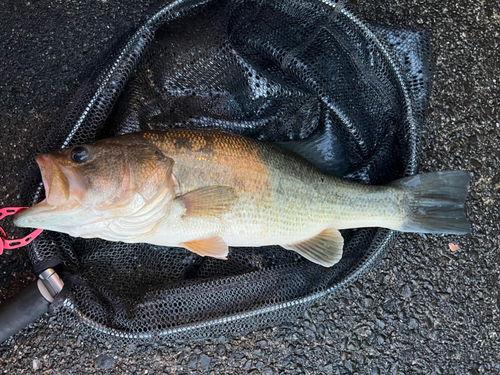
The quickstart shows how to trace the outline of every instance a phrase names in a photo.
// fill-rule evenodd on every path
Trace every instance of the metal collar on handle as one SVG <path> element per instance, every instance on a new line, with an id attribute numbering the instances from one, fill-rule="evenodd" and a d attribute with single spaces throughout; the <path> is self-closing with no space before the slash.
<path id="1" fill-rule="evenodd" d="M 55 296 L 59 294 L 62 290 L 64 286 L 64 282 L 60 278 L 56 272 L 52 268 L 48 268 L 42 272 L 39 276 L 38 285 L 39 290 L 45 299 L 51 303 L 53 302 Z"/>

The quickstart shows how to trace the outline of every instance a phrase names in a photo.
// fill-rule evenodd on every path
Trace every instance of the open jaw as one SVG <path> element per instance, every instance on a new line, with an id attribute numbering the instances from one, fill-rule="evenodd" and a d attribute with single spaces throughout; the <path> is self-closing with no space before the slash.
<path id="1" fill-rule="evenodd" d="M 45 191 L 46 199 L 31 207 L 17 214 L 14 219 L 14 225 L 22 227 L 32 227 L 47 229 L 55 225 L 60 225 L 64 223 L 64 217 L 71 219 L 69 216 L 79 204 L 73 199 L 72 195 L 73 191 L 77 192 L 81 190 L 81 181 L 83 181 L 83 175 L 78 171 L 72 171 L 68 168 L 61 167 L 50 155 L 45 154 L 35 157 L 40 170 Z"/>
<path id="2" fill-rule="evenodd" d="M 65 175 L 62 170 L 55 161 L 53 161 L 50 155 L 40 155 L 35 158 L 41 173 L 46 196 L 46 200 L 48 204 L 56 206 L 62 204 L 68 200 L 70 191 L 68 178 Z"/>
<path id="3" fill-rule="evenodd" d="M 44 154 L 36 157 L 36 160 L 39 166 L 46 194 L 47 203 L 56 206 L 64 205 L 70 198 L 80 203 L 87 188 L 87 182 L 81 171 L 77 168 L 60 165 L 51 155 Z"/>

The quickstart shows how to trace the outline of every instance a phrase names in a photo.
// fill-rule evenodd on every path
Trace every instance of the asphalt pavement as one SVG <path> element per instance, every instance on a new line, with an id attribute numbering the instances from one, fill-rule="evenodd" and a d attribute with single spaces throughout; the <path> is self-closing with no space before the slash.
<path id="1" fill-rule="evenodd" d="M 404 234 L 377 267 L 342 292 L 313 307 L 299 321 L 234 338 L 216 337 L 208 341 L 144 345 L 99 341 L 77 330 L 58 316 L 46 316 L 0 346 L 0 372 L 8 374 L 126 373 L 209 374 L 500 374 L 500 266 L 499 198 L 500 194 L 500 58 L 500 3 L 496 0 L 471 1 L 401 0 L 359 1 L 353 1 L 358 14 L 374 22 L 427 30 L 431 36 L 435 62 L 435 80 L 428 119 L 424 132 L 421 171 L 465 169 L 473 174 L 466 212 L 472 224 L 472 234 L 465 236 Z M 63 105 L 84 80 L 89 67 L 96 66 L 103 55 L 163 5 L 161 1 L 123 2 L 113 0 L 40 2 L 39 1 L 3 1 L 0 5 L 0 207 L 18 205 L 19 189 L 17 180 L 24 162 L 63 109 Z M 0 255 L 0 302 L 20 291 L 34 277 L 25 251 L 13 250 Z M 450 251 L 449 243 L 459 246 L 457 251 Z"/>

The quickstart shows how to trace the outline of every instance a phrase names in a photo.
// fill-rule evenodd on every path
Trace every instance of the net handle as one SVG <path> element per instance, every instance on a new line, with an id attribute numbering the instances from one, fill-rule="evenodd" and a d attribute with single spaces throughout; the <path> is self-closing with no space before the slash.
<path id="1" fill-rule="evenodd" d="M 18 239 L 8 239 L 4 230 L 0 226 L 0 255 L 2 254 L 4 249 L 13 249 L 20 248 L 27 245 L 33 241 L 36 237 L 42 233 L 43 229 L 37 229 L 28 235 L 22 238 Z M 0 220 L 8 216 L 14 215 L 28 208 L 29 207 L 8 207 L 0 209 Z"/>

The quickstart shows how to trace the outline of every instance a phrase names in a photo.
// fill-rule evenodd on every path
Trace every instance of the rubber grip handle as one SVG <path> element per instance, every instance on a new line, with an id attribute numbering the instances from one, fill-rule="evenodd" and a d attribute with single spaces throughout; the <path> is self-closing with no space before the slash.
<path id="1" fill-rule="evenodd" d="M 45 299 L 40 292 L 36 281 L 24 289 L 21 293 L 6 301 L 0 305 L 0 344 L 46 313 L 49 310 L 50 302 Z"/>

